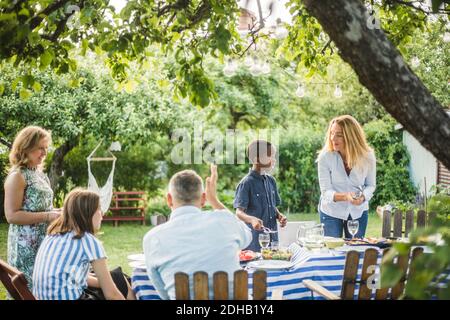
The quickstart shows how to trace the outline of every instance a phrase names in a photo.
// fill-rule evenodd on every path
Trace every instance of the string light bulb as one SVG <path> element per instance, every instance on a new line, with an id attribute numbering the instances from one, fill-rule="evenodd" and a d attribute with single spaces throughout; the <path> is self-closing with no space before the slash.
<path id="1" fill-rule="evenodd" d="M 443 36 L 443 40 L 445 43 L 449 43 L 450 41 L 450 32 L 445 32 Z"/>
<path id="2" fill-rule="evenodd" d="M 343 94 L 342 90 L 339 85 L 336 85 L 334 93 L 334 95 L 336 98 L 340 98 L 344 95 Z"/>
<path id="3" fill-rule="evenodd" d="M 266 62 L 262 65 L 261 72 L 264 74 L 269 74 L 271 70 L 270 64 L 267 62 Z"/>
<path id="4" fill-rule="evenodd" d="M 260 62 L 256 59 L 255 58 L 254 62 L 250 68 L 250 73 L 254 76 L 259 76 L 262 72 L 262 68 Z"/>
<path id="5" fill-rule="evenodd" d="M 253 59 L 249 56 L 247 56 L 244 60 L 244 65 L 247 67 L 251 67 L 253 64 Z"/>
<path id="6" fill-rule="evenodd" d="M 232 77 L 236 72 L 237 68 L 237 65 L 235 61 L 228 61 L 226 65 L 223 70 L 224 75 L 228 77 Z"/>
<path id="7" fill-rule="evenodd" d="M 301 98 L 305 97 L 306 93 L 306 89 L 304 85 L 303 84 L 299 84 L 297 88 L 295 93 L 297 97 Z"/>
<path id="8" fill-rule="evenodd" d="M 280 40 L 286 38 L 288 35 L 288 31 L 284 26 L 280 25 L 278 25 L 275 30 L 275 38 Z"/>

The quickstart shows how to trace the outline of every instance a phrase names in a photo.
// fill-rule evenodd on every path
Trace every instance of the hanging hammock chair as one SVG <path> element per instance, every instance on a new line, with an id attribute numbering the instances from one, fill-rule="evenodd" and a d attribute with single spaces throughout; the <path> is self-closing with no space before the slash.
<path id="1" fill-rule="evenodd" d="M 98 194 L 100 198 L 100 204 L 102 212 L 106 213 L 109 208 L 112 199 L 113 191 L 113 179 L 115 167 L 116 158 L 108 148 L 108 151 L 111 157 L 93 157 L 93 156 L 103 141 L 103 139 L 95 148 L 87 158 L 88 168 L 88 190 L 89 190 Z M 112 168 L 107 180 L 104 186 L 100 188 L 91 170 L 91 163 L 96 161 L 112 161 Z"/>

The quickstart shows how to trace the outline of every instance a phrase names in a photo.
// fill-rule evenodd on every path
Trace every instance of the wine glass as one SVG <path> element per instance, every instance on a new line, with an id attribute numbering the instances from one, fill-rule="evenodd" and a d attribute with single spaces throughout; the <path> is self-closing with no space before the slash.
<path id="1" fill-rule="evenodd" d="M 260 233 L 259 236 L 259 242 L 261 247 L 263 248 L 267 248 L 269 246 L 270 242 L 270 234 L 262 233 Z"/>
<path id="2" fill-rule="evenodd" d="M 347 227 L 349 232 L 352 236 L 352 238 L 353 240 L 355 236 L 358 231 L 359 227 L 359 221 L 357 220 L 351 220 L 347 221 Z"/>

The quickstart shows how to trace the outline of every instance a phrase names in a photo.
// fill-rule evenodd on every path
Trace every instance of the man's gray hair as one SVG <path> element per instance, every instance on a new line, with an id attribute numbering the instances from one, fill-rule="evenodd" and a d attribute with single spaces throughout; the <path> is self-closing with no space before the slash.
<path id="1" fill-rule="evenodd" d="M 202 179 L 195 171 L 191 170 L 183 170 L 173 175 L 169 182 L 169 192 L 175 199 L 183 204 L 192 204 L 200 200 L 203 192 L 203 183 Z"/>

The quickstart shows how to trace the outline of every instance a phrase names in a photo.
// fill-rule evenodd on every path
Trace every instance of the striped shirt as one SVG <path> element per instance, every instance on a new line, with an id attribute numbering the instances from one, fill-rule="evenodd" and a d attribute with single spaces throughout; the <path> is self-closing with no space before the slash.
<path id="1" fill-rule="evenodd" d="M 40 300 L 77 300 L 82 294 L 87 285 L 90 262 L 107 257 L 101 243 L 93 234 L 85 233 L 83 237 L 79 239 L 73 239 L 74 234 L 72 232 L 61 235 L 49 235 L 45 237 L 37 253 L 33 275 L 33 294 Z"/>

